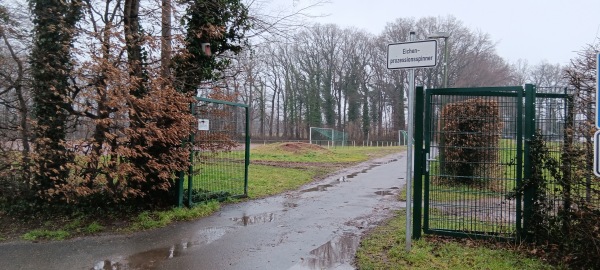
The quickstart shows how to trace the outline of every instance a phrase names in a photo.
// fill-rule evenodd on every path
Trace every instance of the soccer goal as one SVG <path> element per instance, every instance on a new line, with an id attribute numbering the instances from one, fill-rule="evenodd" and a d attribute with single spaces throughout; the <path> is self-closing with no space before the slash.
<path id="1" fill-rule="evenodd" d="M 343 146 L 347 145 L 348 138 L 347 133 L 330 128 L 310 127 L 309 140 L 311 144 L 315 144 L 323 146 Z"/>
<path id="2" fill-rule="evenodd" d="M 398 145 L 407 145 L 408 135 L 407 131 L 403 130 L 398 130 Z"/>

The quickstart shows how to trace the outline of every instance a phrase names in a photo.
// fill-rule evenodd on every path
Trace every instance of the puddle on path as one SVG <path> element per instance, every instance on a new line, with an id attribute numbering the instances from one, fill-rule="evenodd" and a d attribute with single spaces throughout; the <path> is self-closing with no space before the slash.
<path id="1" fill-rule="evenodd" d="M 330 184 L 326 184 L 324 185 L 319 185 L 315 187 L 306 189 L 304 190 L 299 191 L 303 193 L 309 192 L 322 191 L 326 191 L 327 189 L 328 188 L 334 186 Z"/>
<path id="2" fill-rule="evenodd" d="M 283 205 L 286 208 L 294 208 L 298 207 L 298 204 L 296 203 L 288 202 L 284 202 Z"/>
<path id="3" fill-rule="evenodd" d="M 240 225 L 246 226 L 259 223 L 266 223 L 273 222 L 277 216 L 273 213 L 263 213 L 265 214 L 251 216 L 245 215 L 240 218 L 239 217 L 233 218 L 231 218 L 231 220 L 236 222 Z"/>
<path id="4" fill-rule="evenodd" d="M 381 196 L 392 195 L 394 194 L 390 191 L 388 190 L 384 190 L 382 191 L 377 191 L 374 193 Z"/>
<path id="5" fill-rule="evenodd" d="M 350 178 L 349 179 L 356 177 L 359 174 L 365 173 L 372 169 L 380 165 L 378 165 L 373 164 L 375 165 L 370 165 L 369 167 L 358 172 L 355 172 L 346 176 L 346 178 Z"/>
<path id="6" fill-rule="evenodd" d="M 348 175 L 346 175 L 346 178 L 350 179 L 353 178 L 359 174 L 359 172 L 356 172 Z"/>
<path id="7" fill-rule="evenodd" d="M 351 264 L 360 241 L 360 239 L 357 235 L 350 233 L 346 233 L 324 244 L 310 252 L 310 257 L 301 259 L 300 263 L 299 263 L 290 269 L 337 269 L 347 268 L 352 269 Z"/>
<path id="8" fill-rule="evenodd" d="M 154 269 L 164 261 L 181 256 L 186 250 L 197 246 L 209 244 L 224 236 L 227 232 L 229 228 L 207 228 L 197 232 L 196 237 L 193 241 L 183 241 L 180 243 L 167 247 L 157 248 L 134 254 L 127 257 L 117 257 L 113 259 L 104 260 L 96 262 L 91 269 L 94 270 L 121 270 Z"/>
<path id="9" fill-rule="evenodd" d="M 383 165 L 388 164 L 399 160 L 397 159 L 393 159 L 385 162 L 380 162 L 374 163 L 370 165 L 366 168 L 358 172 L 355 172 L 350 174 L 345 177 L 347 178 L 353 178 L 362 173 L 366 173 L 370 170 L 381 165 Z"/>

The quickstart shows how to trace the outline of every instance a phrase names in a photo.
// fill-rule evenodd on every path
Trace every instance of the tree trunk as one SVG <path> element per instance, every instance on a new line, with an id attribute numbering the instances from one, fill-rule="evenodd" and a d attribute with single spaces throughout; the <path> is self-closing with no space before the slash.
<path id="1" fill-rule="evenodd" d="M 171 5 L 171 0 L 162 0 L 161 19 L 161 35 L 162 33 L 161 42 L 161 74 L 164 79 L 168 79 L 170 75 L 171 61 L 171 53 L 172 49 L 171 44 L 171 14 L 172 10 Z"/>
<path id="2" fill-rule="evenodd" d="M 23 179 L 27 180 L 27 186 L 30 190 L 32 186 L 29 182 L 30 176 L 30 141 L 31 137 L 28 124 L 29 114 L 29 110 L 23 92 L 24 78 L 25 72 L 23 62 L 15 52 L 11 44 L 8 40 L 5 34 L 4 29 L 0 28 L 0 33 L 8 50 L 9 50 L 12 59 L 17 65 L 17 77 L 14 83 L 14 89 L 16 93 L 18 101 L 18 107 L 20 122 L 19 120 L 20 134 L 20 138 L 22 142 L 23 148 L 21 152 L 22 154 L 22 174 Z"/>

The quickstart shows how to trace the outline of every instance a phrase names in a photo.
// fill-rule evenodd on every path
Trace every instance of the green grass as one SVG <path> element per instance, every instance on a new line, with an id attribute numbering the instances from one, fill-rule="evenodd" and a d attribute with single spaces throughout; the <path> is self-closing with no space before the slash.
<path id="1" fill-rule="evenodd" d="M 30 241 L 43 240 L 63 240 L 70 236 L 70 233 L 64 230 L 52 230 L 40 229 L 36 229 L 22 235 L 22 239 Z"/>
<path id="2" fill-rule="evenodd" d="M 341 147 L 330 149 L 334 154 L 338 156 L 338 162 L 362 162 L 374 158 L 382 157 L 391 154 L 406 150 L 406 146 L 395 146 L 393 147 Z"/>
<path id="3" fill-rule="evenodd" d="M 287 191 L 296 189 L 301 186 L 312 181 L 316 178 L 336 170 L 332 168 L 317 168 L 313 167 L 304 169 L 292 168 L 287 168 L 271 166 L 257 165 L 252 165 L 249 170 L 249 174 L 248 193 L 251 198 L 259 198 L 277 194 Z"/>
<path id="4" fill-rule="evenodd" d="M 251 150 L 251 160 L 275 161 L 286 162 L 325 162 L 332 163 L 355 162 L 361 162 L 373 158 L 380 157 L 398 152 L 405 149 L 405 147 L 347 147 L 323 148 L 320 150 L 300 151 L 296 152 L 287 150 L 279 143 L 261 146 L 255 149 Z"/>
<path id="5" fill-rule="evenodd" d="M 362 240 L 356 256 L 358 269 L 485 269 L 557 269 L 535 258 L 530 258 L 515 250 L 511 250 L 509 245 L 489 247 L 478 242 L 467 240 L 459 241 L 427 236 L 413 242 L 412 249 L 409 253 L 405 249 L 405 226 L 404 211 L 399 211 L 396 217 L 390 220 L 384 225 L 378 227 L 365 236 Z"/>
<path id="6" fill-rule="evenodd" d="M 83 221 L 82 217 L 78 217 L 68 223 L 64 226 L 63 225 L 63 230 L 70 231 L 78 231 L 83 225 Z M 50 222 L 44 225 L 48 226 L 52 226 L 52 223 Z"/>
<path id="7" fill-rule="evenodd" d="M 191 208 L 174 208 L 170 210 L 161 211 L 143 212 L 139 214 L 129 228 L 129 230 L 134 231 L 158 228 L 163 227 L 175 221 L 185 221 L 192 220 L 212 214 L 220 208 L 220 204 L 215 201 L 210 201 L 205 203 L 199 204 Z"/>
<path id="8" fill-rule="evenodd" d="M 89 224 L 85 227 L 85 232 L 89 234 L 94 234 L 100 232 L 104 230 L 104 227 L 101 225 L 96 221 L 93 222 Z"/>

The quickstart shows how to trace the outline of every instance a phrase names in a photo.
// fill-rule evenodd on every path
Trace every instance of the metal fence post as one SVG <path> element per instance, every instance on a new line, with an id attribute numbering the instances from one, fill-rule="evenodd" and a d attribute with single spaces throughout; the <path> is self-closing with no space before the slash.
<path id="1" fill-rule="evenodd" d="M 536 94 L 535 85 L 527 84 L 525 86 L 525 108 L 524 139 L 524 149 L 523 178 L 526 183 L 531 180 L 532 174 L 532 167 L 530 155 L 531 148 L 531 143 L 534 138 L 535 128 L 535 98 Z M 530 224 L 532 215 L 533 200 L 533 194 L 534 190 L 528 185 L 523 194 L 523 225 L 525 229 L 524 232 L 528 230 L 527 226 Z"/>
<path id="2" fill-rule="evenodd" d="M 181 171 L 178 173 L 177 186 L 177 206 L 179 207 L 183 207 L 183 203 L 184 181 L 184 173 L 185 172 Z"/>
<path id="3" fill-rule="evenodd" d="M 415 158 L 414 165 L 413 206 L 413 239 L 417 239 L 421 237 L 422 228 L 422 185 L 424 168 L 423 147 L 423 129 L 424 121 L 423 117 L 424 107 L 424 99 L 423 95 L 424 89 L 422 85 L 416 88 L 415 97 L 415 123 L 414 138 L 415 142 L 414 146 L 415 152 L 414 154 Z"/>
<path id="4" fill-rule="evenodd" d="M 516 107 L 516 136 L 516 169 L 515 173 L 516 187 L 520 187 L 523 183 L 523 163 L 524 159 L 523 154 L 523 125 L 524 117 L 520 117 L 523 115 L 524 99 L 524 90 L 521 86 L 517 92 Z M 516 225 L 517 237 L 522 237 L 522 224 L 523 218 L 522 211 L 523 197 L 521 193 L 517 191 L 516 196 Z"/>
<path id="5" fill-rule="evenodd" d="M 244 196 L 248 196 L 248 175 L 250 160 L 250 144 L 251 140 L 250 133 L 250 123 L 249 108 L 247 105 L 245 108 L 245 112 L 246 116 L 245 117 L 246 121 L 245 130 L 246 135 L 245 138 L 245 163 L 244 182 Z"/>
<path id="6" fill-rule="evenodd" d="M 193 180 L 194 154 L 195 148 L 194 150 L 195 131 L 194 131 L 190 134 L 189 139 L 189 143 L 191 144 L 190 157 L 190 165 L 188 171 L 188 198 L 187 203 L 189 208 L 190 207 L 191 208 L 193 204 Z M 190 108 L 191 114 L 195 116 L 195 112 L 196 102 L 190 104 Z"/>

